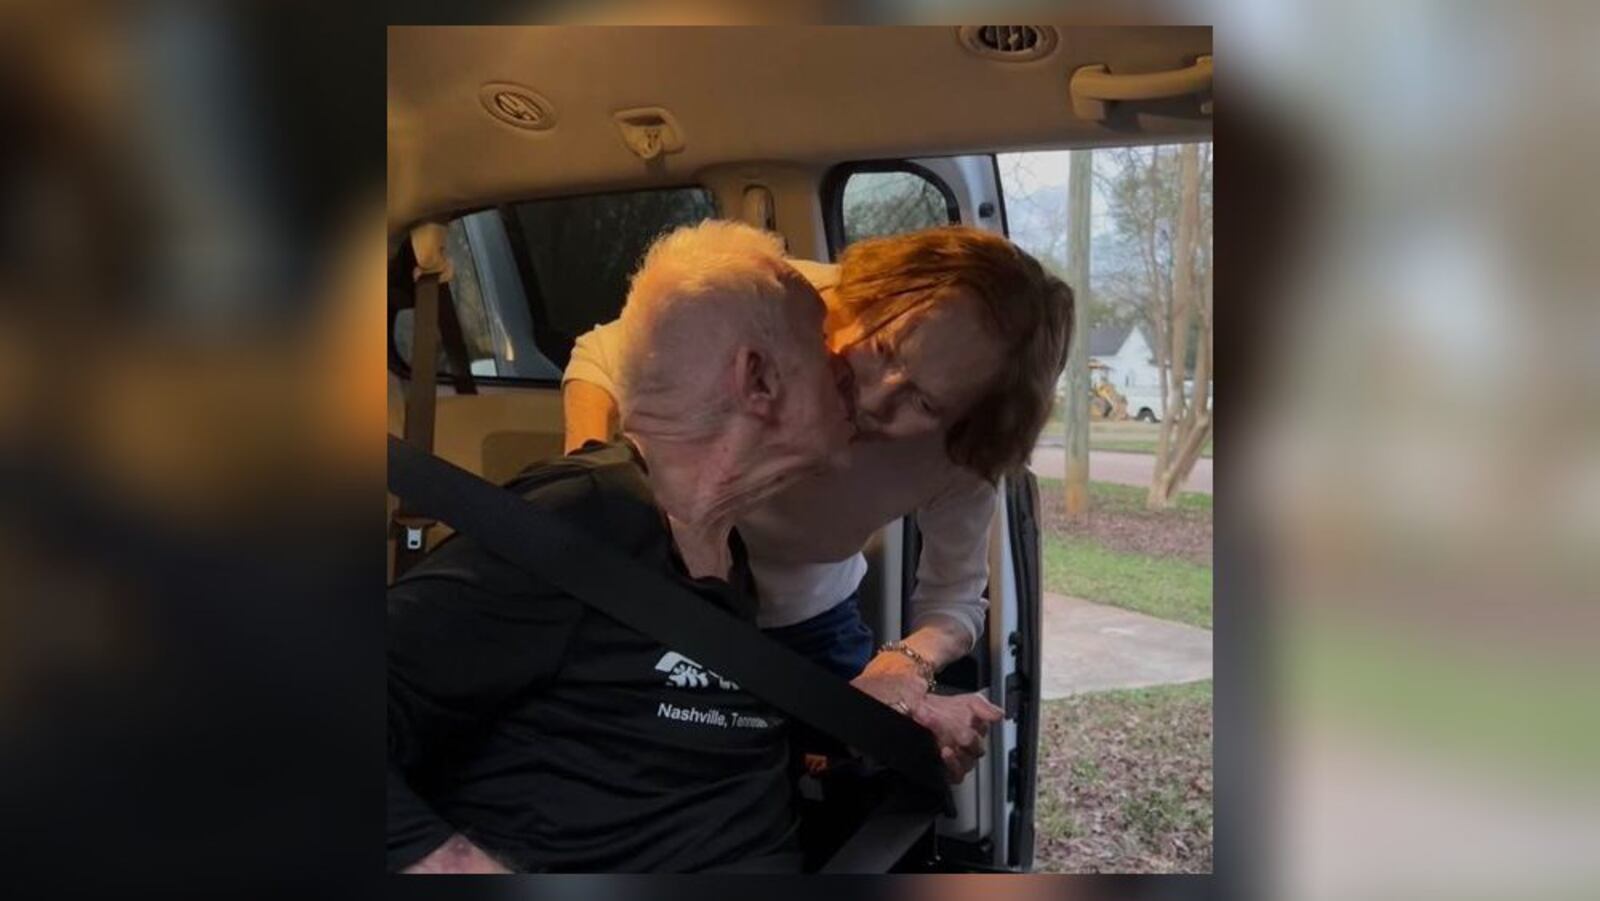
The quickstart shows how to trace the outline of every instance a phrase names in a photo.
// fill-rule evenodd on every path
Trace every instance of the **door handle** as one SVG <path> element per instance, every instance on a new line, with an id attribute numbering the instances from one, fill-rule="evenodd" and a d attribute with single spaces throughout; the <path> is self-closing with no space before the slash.
<path id="1" fill-rule="evenodd" d="M 1073 72 L 1069 84 L 1074 114 L 1080 118 L 1102 120 L 1106 117 L 1107 103 L 1113 101 L 1152 100 L 1183 96 L 1208 90 L 1212 82 L 1212 55 L 1202 55 L 1188 68 L 1137 74 L 1111 74 L 1105 64 L 1083 66 Z M 1209 100 L 1202 105 L 1202 112 L 1210 115 L 1211 105 Z"/>

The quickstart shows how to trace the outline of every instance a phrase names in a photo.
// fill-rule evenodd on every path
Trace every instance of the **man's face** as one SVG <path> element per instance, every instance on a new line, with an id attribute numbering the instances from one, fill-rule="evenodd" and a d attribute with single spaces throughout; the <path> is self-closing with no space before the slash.
<path id="1" fill-rule="evenodd" d="M 790 456 L 798 467 L 809 470 L 823 469 L 843 451 L 855 434 L 851 370 L 844 360 L 828 351 L 823 330 L 824 306 L 818 294 L 802 279 L 796 278 L 791 284 L 786 306 L 789 325 L 788 335 L 779 338 L 786 345 L 777 351 L 784 390 L 774 431 L 770 437 L 770 452 Z"/>

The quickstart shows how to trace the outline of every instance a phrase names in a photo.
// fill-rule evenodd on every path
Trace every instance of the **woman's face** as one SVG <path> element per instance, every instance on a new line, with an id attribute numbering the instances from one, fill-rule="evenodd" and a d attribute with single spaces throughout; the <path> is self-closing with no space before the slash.
<path id="1" fill-rule="evenodd" d="M 860 439 L 906 438 L 944 431 L 963 417 L 994 377 L 1001 364 L 1002 347 L 986 323 L 980 300 L 956 288 L 950 296 L 938 297 L 920 309 L 897 318 L 842 350 L 854 377 L 856 425 Z"/>

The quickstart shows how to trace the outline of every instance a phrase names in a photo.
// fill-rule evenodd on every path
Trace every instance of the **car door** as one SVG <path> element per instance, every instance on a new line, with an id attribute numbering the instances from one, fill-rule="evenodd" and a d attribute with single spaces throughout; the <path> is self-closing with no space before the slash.
<path id="1" fill-rule="evenodd" d="M 1006 719 L 990 732 L 986 759 L 955 789 L 956 814 L 938 820 L 935 843 L 916 852 L 923 857 L 906 865 L 956 871 L 1031 870 L 1040 697 L 1039 658 L 1041 596 L 1037 482 L 1030 472 L 1001 480 L 999 504 L 989 535 L 988 618 L 984 637 L 970 655 L 940 673 L 941 692 L 981 692 L 1006 711 Z M 997 163 L 992 153 L 960 156 L 853 162 L 833 167 L 822 180 L 822 201 L 830 251 L 835 258 L 852 241 L 957 222 L 1006 234 L 1005 211 Z M 882 640 L 900 636 L 909 616 L 907 606 L 915 588 L 921 544 L 915 514 L 882 529 L 868 548 L 869 574 L 862 590 L 864 612 Z"/>

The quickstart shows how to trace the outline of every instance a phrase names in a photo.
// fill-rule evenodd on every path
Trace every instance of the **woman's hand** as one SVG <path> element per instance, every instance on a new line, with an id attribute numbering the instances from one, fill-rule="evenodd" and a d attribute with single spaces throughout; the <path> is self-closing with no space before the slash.
<path id="1" fill-rule="evenodd" d="M 959 783 L 985 753 L 984 740 L 990 726 L 1004 720 L 1004 711 L 976 692 L 959 695 L 941 695 L 927 694 L 912 712 L 913 719 L 932 733 L 938 744 L 949 782 Z"/>
<path id="2" fill-rule="evenodd" d="M 927 679 L 908 656 L 895 652 L 879 652 L 868 664 L 861 674 L 850 682 L 853 686 L 899 712 L 908 715 L 915 710 L 927 693 Z"/>

